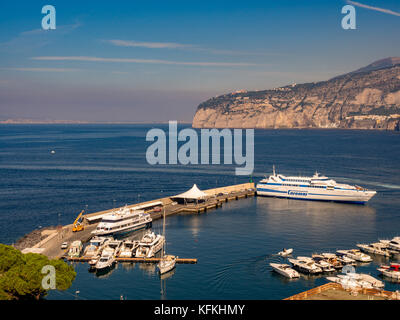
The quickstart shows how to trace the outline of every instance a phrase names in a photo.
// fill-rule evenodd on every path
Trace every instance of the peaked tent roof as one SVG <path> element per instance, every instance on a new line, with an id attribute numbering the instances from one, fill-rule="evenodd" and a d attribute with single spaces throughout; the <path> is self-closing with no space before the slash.
<path id="1" fill-rule="evenodd" d="M 199 189 L 195 183 L 192 188 L 189 190 L 181 194 L 171 197 L 172 198 L 177 198 L 194 199 L 201 199 L 207 197 L 208 195 L 204 192 Z"/>

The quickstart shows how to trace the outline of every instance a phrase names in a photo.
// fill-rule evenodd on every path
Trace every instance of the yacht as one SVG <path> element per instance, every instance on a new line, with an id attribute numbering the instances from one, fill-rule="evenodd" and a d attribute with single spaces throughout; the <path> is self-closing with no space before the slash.
<path id="1" fill-rule="evenodd" d="M 319 268 L 320 267 L 323 271 L 324 272 L 335 272 L 336 270 L 332 264 L 327 261 L 322 257 L 315 256 L 311 258 Z"/>
<path id="2" fill-rule="evenodd" d="M 376 191 L 368 190 L 359 186 L 355 186 L 346 184 L 338 184 L 336 181 L 325 176 L 321 176 L 316 172 L 312 177 L 292 176 L 285 176 L 281 174 L 275 174 L 275 166 L 273 169 L 273 174 L 267 178 L 262 180 L 256 185 L 257 195 L 279 197 L 306 200 L 312 200 L 331 201 L 363 204 L 370 200 L 376 193 Z"/>
<path id="3" fill-rule="evenodd" d="M 349 257 L 350 258 L 360 262 L 371 262 L 372 260 L 372 258 L 368 255 L 363 253 L 359 250 L 355 249 L 350 249 L 352 250 L 337 250 L 338 253 Z"/>
<path id="4" fill-rule="evenodd" d="M 92 257 L 94 258 L 95 257 L 99 255 L 100 255 L 100 253 L 104 244 L 105 243 L 110 240 L 110 238 L 104 237 L 99 237 L 95 236 L 90 240 L 89 245 L 85 248 L 84 252 L 84 256 L 89 258 Z"/>
<path id="5" fill-rule="evenodd" d="M 161 235 L 157 235 L 153 232 L 147 232 L 140 241 L 136 250 L 135 256 L 138 257 L 142 257 L 149 258 L 154 257 L 154 255 L 162 249 L 165 239 L 165 237 Z"/>
<path id="6" fill-rule="evenodd" d="M 124 234 L 141 229 L 151 227 L 152 223 L 152 219 L 148 213 L 146 213 L 142 210 L 136 210 L 128 207 L 124 207 L 116 210 L 110 213 L 103 216 L 101 221 L 98 225 L 95 230 L 92 231 L 92 234 L 99 235 L 120 235 Z"/>
<path id="7" fill-rule="evenodd" d="M 298 259 L 294 259 L 290 258 L 289 261 L 291 263 L 295 269 L 297 269 L 301 272 L 307 273 L 310 274 L 315 274 L 322 273 L 322 269 L 316 265 L 313 261 L 309 261 L 308 259 L 304 260 Z"/>
<path id="8" fill-rule="evenodd" d="M 363 251 L 369 253 L 375 254 L 376 255 L 380 255 L 386 257 L 391 257 L 395 252 L 395 251 L 388 249 L 387 245 L 383 243 L 379 242 L 378 243 L 366 244 L 357 244 L 357 248 L 358 247 Z"/>
<path id="9" fill-rule="evenodd" d="M 291 268 L 290 267 L 288 264 L 284 264 L 270 263 L 270 265 L 274 271 L 286 277 L 291 278 L 296 278 L 300 277 L 299 273 L 295 270 Z"/>
<path id="10" fill-rule="evenodd" d="M 384 287 L 384 283 L 381 281 L 376 279 L 369 275 L 366 274 L 348 273 L 345 275 L 339 275 L 336 277 L 326 277 L 327 280 L 341 284 L 345 288 L 356 288 L 377 289 L 381 289 Z"/>
<path id="11" fill-rule="evenodd" d="M 315 261 L 319 260 L 323 260 L 330 264 L 335 270 L 339 270 L 343 268 L 344 264 L 340 261 L 339 260 L 337 256 L 333 254 L 328 256 L 329 257 L 322 255 L 324 254 L 313 254 L 312 257 Z"/>
<path id="12" fill-rule="evenodd" d="M 139 244 L 139 241 L 125 240 L 127 241 L 124 241 L 119 253 L 119 257 L 122 258 L 129 258 L 133 256 Z"/>
<path id="13" fill-rule="evenodd" d="M 107 255 L 102 255 L 98 260 L 95 266 L 96 270 L 101 271 L 99 270 L 104 270 L 112 267 L 115 262 L 115 259 L 113 255 L 111 255 L 105 254 Z"/>
<path id="14" fill-rule="evenodd" d="M 395 237 L 391 240 L 380 240 L 381 243 L 387 244 L 387 246 L 391 249 L 398 251 L 400 251 L 400 237 L 396 236 L 398 237 Z"/>
<path id="15" fill-rule="evenodd" d="M 112 257 L 118 256 L 121 248 L 122 242 L 123 241 L 117 240 L 111 240 L 107 242 L 104 247 L 101 254 L 103 256 L 114 256 Z"/>
<path id="16" fill-rule="evenodd" d="M 83 247 L 82 242 L 83 241 L 77 240 L 73 242 L 72 243 L 69 249 L 68 254 L 69 257 L 79 257 L 81 253 Z"/>
<path id="17" fill-rule="evenodd" d="M 167 255 L 166 252 L 165 230 L 165 210 L 164 208 L 163 217 L 163 233 L 162 237 L 163 237 L 162 249 L 162 253 L 161 258 L 157 266 L 159 270 L 160 275 L 163 275 L 174 269 L 176 264 L 177 257 L 173 255 Z"/>
<path id="18" fill-rule="evenodd" d="M 392 278 L 396 280 L 400 280 L 400 264 L 392 264 L 388 266 L 384 265 L 380 266 L 377 270 L 381 272 L 382 275 L 387 277 Z"/>
<path id="19" fill-rule="evenodd" d="M 356 260 L 353 259 L 349 257 L 344 254 L 342 254 L 338 252 L 337 254 L 333 254 L 329 253 L 330 254 L 323 253 L 322 255 L 326 256 L 327 255 L 333 255 L 337 257 L 338 261 L 344 264 L 345 265 L 356 265 Z"/>

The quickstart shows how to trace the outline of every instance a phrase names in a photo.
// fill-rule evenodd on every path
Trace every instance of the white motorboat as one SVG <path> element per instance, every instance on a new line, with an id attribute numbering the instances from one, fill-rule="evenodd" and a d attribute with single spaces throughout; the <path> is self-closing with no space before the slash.
<path id="1" fill-rule="evenodd" d="M 161 250 L 163 246 L 165 241 L 165 237 L 161 235 L 157 235 L 153 232 L 149 232 L 144 235 L 144 236 L 139 242 L 138 246 L 136 250 L 135 255 L 137 257 L 142 257 L 149 258 L 154 257 L 155 254 Z"/>
<path id="2" fill-rule="evenodd" d="M 128 240 L 124 241 L 119 253 L 119 257 L 124 258 L 129 258 L 133 256 L 139 244 L 139 241 L 135 241 Z"/>
<path id="3" fill-rule="evenodd" d="M 395 255 L 395 251 L 388 249 L 387 245 L 383 243 L 379 242 L 378 243 L 366 244 L 357 244 L 357 248 L 358 247 L 363 251 L 369 253 L 371 253 L 377 255 L 386 256 L 384 257 L 389 257 L 393 256 L 394 253 Z"/>
<path id="4" fill-rule="evenodd" d="M 314 261 L 323 260 L 327 262 L 329 264 L 335 269 L 338 270 L 342 269 L 344 265 L 338 258 L 335 254 L 328 254 L 328 256 L 324 256 L 323 254 L 312 254 L 312 259 L 313 257 Z"/>
<path id="5" fill-rule="evenodd" d="M 162 255 L 160 260 L 157 266 L 159 270 L 160 275 L 166 274 L 168 272 L 175 268 L 176 262 L 177 257 L 173 255 L 166 255 L 166 251 L 165 230 L 165 210 L 164 208 L 163 217 L 163 233 L 162 238 L 163 236 L 162 251 Z"/>
<path id="6" fill-rule="evenodd" d="M 101 221 L 98 225 L 95 230 L 92 231 L 92 234 L 99 235 L 116 235 L 116 236 L 132 232 L 140 229 L 147 228 L 151 227 L 152 223 L 152 219 L 148 213 L 146 213 L 142 210 L 137 210 L 133 208 L 124 207 L 103 216 Z"/>
<path id="7" fill-rule="evenodd" d="M 286 277 L 291 278 L 296 278 L 300 277 L 299 273 L 295 270 L 291 268 L 288 264 L 284 264 L 270 263 L 270 265 L 274 271 Z"/>
<path id="8" fill-rule="evenodd" d="M 342 184 L 336 183 L 336 181 L 325 176 L 321 176 L 316 172 L 313 177 L 291 176 L 283 176 L 285 175 L 275 173 L 275 167 L 273 167 L 273 174 L 267 178 L 262 180 L 256 185 L 257 195 L 306 200 L 314 200 L 331 201 L 357 203 L 363 204 L 370 200 L 376 193 L 376 191 L 370 190 L 354 185 Z"/>
<path id="9" fill-rule="evenodd" d="M 69 257 L 79 257 L 83 248 L 82 241 L 78 240 L 74 241 L 73 241 L 69 249 L 68 254 Z"/>
<path id="10" fill-rule="evenodd" d="M 292 259 L 288 258 L 289 262 L 293 265 L 294 268 L 300 270 L 298 271 L 310 274 L 315 274 L 322 273 L 322 269 L 316 265 L 314 261 L 310 261 L 298 259 Z"/>
<path id="11" fill-rule="evenodd" d="M 277 254 L 280 256 L 285 257 L 293 253 L 293 249 L 292 248 L 288 249 L 285 249 L 285 248 Z"/>
<path id="12" fill-rule="evenodd" d="M 96 270 L 103 270 L 109 268 L 111 268 L 115 262 L 115 259 L 113 255 L 111 255 L 105 254 L 107 255 L 102 255 L 98 260 L 95 266 Z"/>
<path id="13" fill-rule="evenodd" d="M 87 246 L 84 251 L 84 256 L 89 258 L 91 257 L 95 257 L 99 255 L 100 255 L 104 243 L 110 240 L 110 238 L 102 237 L 98 237 L 96 236 L 92 238 Z"/>
<path id="14" fill-rule="evenodd" d="M 355 288 L 380 289 L 384 287 L 384 283 L 381 281 L 376 279 L 371 276 L 366 274 L 348 273 L 345 275 L 339 275 L 336 277 L 327 277 L 327 280 L 341 284 L 344 288 Z"/>
<path id="15" fill-rule="evenodd" d="M 114 257 L 119 255 L 119 252 L 122 245 L 122 241 L 118 240 L 109 240 L 111 241 L 107 241 L 103 247 L 103 249 L 101 255 L 104 256 L 112 256 Z"/>
<path id="16" fill-rule="evenodd" d="M 345 265 L 356 265 L 356 260 L 353 259 L 349 257 L 344 254 L 336 253 L 338 254 L 333 254 L 329 253 L 327 254 L 323 253 L 322 255 L 333 255 L 337 258 L 339 262 L 343 263 Z"/>
<path id="17" fill-rule="evenodd" d="M 362 262 L 371 262 L 372 260 L 372 258 L 368 255 L 361 252 L 360 250 L 356 249 L 353 249 L 349 250 L 337 250 L 337 252 L 357 261 Z"/>
<path id="18" fill-rule="evenodd" d="M 385 265 L 381 265 L 377 270 L 381 272 L 382 275 L 393 279 L 400 280 L 400 264 L 391 264 L 387 266 Z"/>
<path id="19" fill-rule="evenodd" d="M 399 251 L 400 251 L 400 237 L 394 237 L 393 239 L 388 242 L 389 248 Z"/>
<path id="20" fill-rule="evenodd" d="M 173 255 L 164 255 L 160 260 L 158 264 L 157 265 L 160 274 L 163 274 L 168 272 L 175 268 L 176 262 L 177 257 Z"/>
<path id="21" fill-rule="evenodd" d="M 323 257 L 313 256 L 312 259 L 318 267 L 320 267 L 323 271 L 324 272 L 332 272 L 336 271 L 335 267 L 324 258 Z"/>

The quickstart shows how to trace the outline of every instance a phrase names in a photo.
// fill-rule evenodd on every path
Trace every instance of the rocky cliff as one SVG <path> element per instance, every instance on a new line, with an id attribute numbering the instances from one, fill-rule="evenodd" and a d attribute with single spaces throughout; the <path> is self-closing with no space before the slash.
<path id="1" fill-rule="evenodd" d="M 302 84 L 294 84 L 270 90 L 256 91 L 239 91 L 212 98 L 199 105 L 192 123 L 194 128 L 336 128 L 400 130 L 400 58 L 388 58 L 376 62 L 364 68 L 326 81 Z"/>

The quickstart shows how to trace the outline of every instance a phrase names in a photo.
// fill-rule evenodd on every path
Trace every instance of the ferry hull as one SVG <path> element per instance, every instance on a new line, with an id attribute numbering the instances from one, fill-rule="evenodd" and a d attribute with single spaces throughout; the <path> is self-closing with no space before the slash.
<path id="1" fill-rule="evenodd" d="M 120 237 L 132 232 L 137 231 L 143 229 L 151 228 L 152 224 L 152 221 L 139 225 L 133 226 L 133 227 L 116 231 L 99 231 L 95 230 L 95 232 L 91 232 L 98 236 L 111 236 Z"/>
<path id="2" fill-rule="evenodd" d="M 314 190 L 310 191 L 306 190 L 290 189 L 275 189 L 270 186 L 262 185 L 257 185 L 257 195 L 275 197 L 287 198 L 301 200 L 329 201 L 338 202 L 352 203 L 359 204 L 364 204 L 372 198 L 376 193 L 375 191 L 352 191 L 345 194 L 342 192 L 335 192 L 335 190 L 329 191 L 318 190 L 318 194 Z"/>

